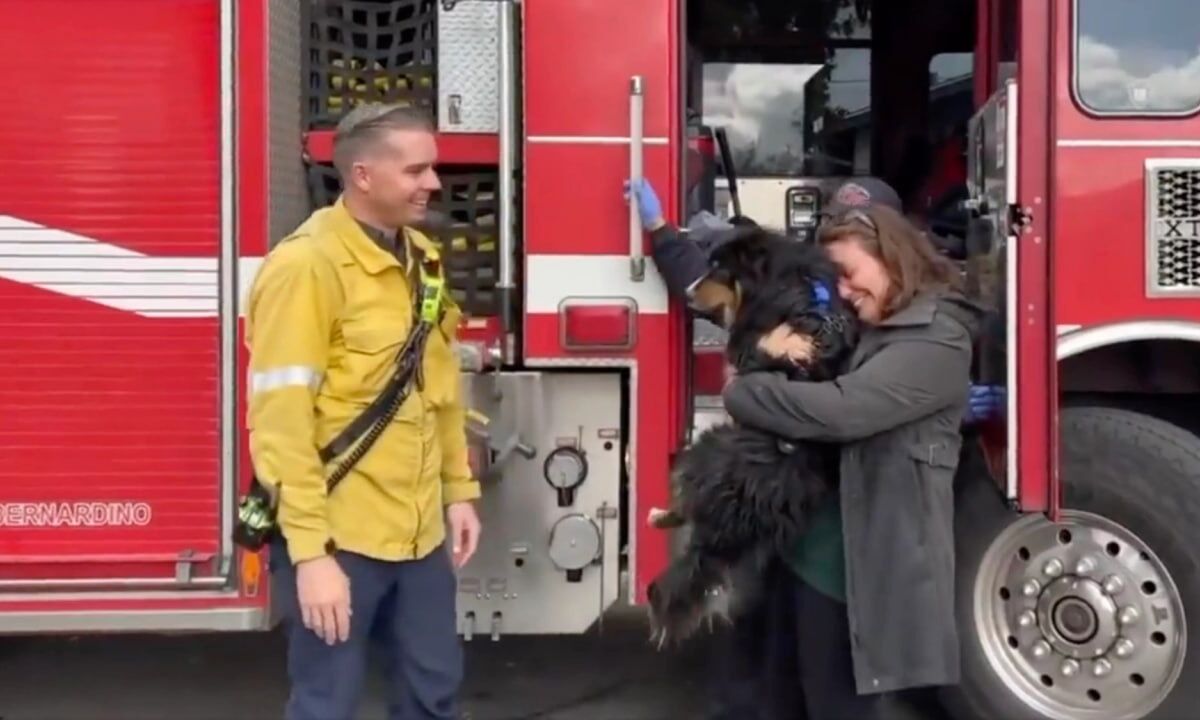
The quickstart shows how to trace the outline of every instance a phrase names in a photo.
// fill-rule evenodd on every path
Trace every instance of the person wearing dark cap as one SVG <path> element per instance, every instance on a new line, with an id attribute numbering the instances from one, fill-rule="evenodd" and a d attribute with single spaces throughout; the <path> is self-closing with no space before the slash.
<path id="1" fill-rule="evenodd" d="M 900 213 L 904 213 L 903 203 L 897 191 L 884 181 L 871 177 L 858 177 L 844 181 L 834 192 L 827 207 L 822 214 L 825 219 L 842 214 L 852 208 L 859 208 L 877 205 L 886 206 Z"/>
<path id="2" fill-rule="evenodd" d="M 739 234 L 739 227 L 757 225 L 752 219 L 739 216 L 726 221 L 707 213 L 698 213 L 692 217 L 687 227 L 677 227 L 665 222 L 659 198 L 649 182 L 641 178 L 624 182 L 626 197 L 635 201 L 643 228 L 650 234 L 653 258 L 670 294 L 704 308 L 704 298 L 697 295 L 707 291 L 702 282 L 709 272 L 709 257 L 716 248 Z M 865 177 L 846 180 L 834 191 L 829 207 L 822 213 L 823 219 L 852 208 L 880 204 L 902 213 L 903 209 L 899 195 L 889 184 L 875 178 Z"/>

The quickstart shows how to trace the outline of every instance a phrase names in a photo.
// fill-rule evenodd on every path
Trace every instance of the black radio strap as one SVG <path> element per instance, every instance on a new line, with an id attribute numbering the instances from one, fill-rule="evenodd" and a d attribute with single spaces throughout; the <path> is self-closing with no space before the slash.
<path id="1" fill-rule="evenodd" d="M 445 288 L 438 258 L 434 252 L 417 259 L 419 278 L 414 294 L 414 314 L 412 328 L 397 357 L 395 370 L 387 385 L 369 406 L 324 447 L 319 450 L 319 456 L 323 464 L 349 451 L 349 455 L 335 469 L 327 481 L 329 490 L 333 489 L 373 445 L 403 404 L 414 381 L 420 386 L 422 382 L 422 366 L 426 342 L 433 329 L 442 317 Z M 355 445 L 361 436 L 362 441 Z"/>
<path id="2" fill-rule="evenodd" d="M 406 398 L 422 357 L 429 329 L 426 324 L 417 322 L 397 356 L 396 367 L 387 385 L 365 410 L 352 421 L 327 444 L 318 451 L 321 462 L 326 463 L 348 451 L 356 441 L 376 425 L 385 425 L 390 422 Z M 335 484 L 331 477 L 330 485 Z"/>

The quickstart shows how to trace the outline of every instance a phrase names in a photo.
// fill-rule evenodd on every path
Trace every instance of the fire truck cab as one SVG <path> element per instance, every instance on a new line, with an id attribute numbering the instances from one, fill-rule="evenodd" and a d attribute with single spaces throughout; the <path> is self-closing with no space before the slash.
<path id="1" fill-rule="evenodd" d="M 647 510 L 667 503 L 671 456 L 705 425 L 721 421 L 722 337 L 667 294 L 621 182 L 643 175 L 659 190 L 668 219 L 683 224 L 698 213 L 743 214 L 807 239 L 832 187 L 849 176 L 876 175 L 898 189 L 910 213 L 961 266 L 971 292 L 992 314 L 978 347 L 974 382 L 1007 388 L 1005 412 L 968 433 L 956 488 L 963 682 L 941 693 L 954 718 L 1162 718 L 1187 716 L 1200 698 L 1200 633 L 1186 625 L 1200 613 L 1200 550 L 1186 540 L 1200 513 L 1200 361 L 1200 123 L 1200 61 L 1194 36 L 1200 9 L 1180 0 L 502 0 L 0 0 L 3 94 L 20 99 L 0 115 L 0 286 L 6 374 L 0 381 L 0 633 L 260 631 L 274 626 L 267 555 L 241 552 L 230 540 L 236 498 L 251 478 L 244 429 L 246 387 L 241 302 L 265 253 L 309 213 L 338 196 L 330 149 L 336 121 L 358 101 L 404 102 L 429 108 L 437 118 L 443 189 L 431 233 L 445 246 L 454 296 L 466 312 L 460 338 L 474 466 L 483 483 L 483 546 L 461 574 L 458 610 L 463 637 L 586 632 L 618 602 L 639 604 L 678 539 L 645 526 Z"/>

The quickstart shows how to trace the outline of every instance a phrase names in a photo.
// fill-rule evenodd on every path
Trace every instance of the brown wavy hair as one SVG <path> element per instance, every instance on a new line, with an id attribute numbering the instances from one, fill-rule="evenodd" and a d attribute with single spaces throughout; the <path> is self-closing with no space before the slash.
<path id="1" fill-rule="evenodd" d="M 885 318 L 905 308 L 918 295 L 928 292 L 961 291 L 962 283 L 958 269 L 947 259 L 938 253 L 926 235 L 901 214 L 886 206 L 873 206 L 848 210 L 826 222 L 819 231 L 817 240 L 822 246 L 848 239 L 857 240 L 864 250 L 881 262 L 890 279 L 890 289 L 883 308 Z"/>

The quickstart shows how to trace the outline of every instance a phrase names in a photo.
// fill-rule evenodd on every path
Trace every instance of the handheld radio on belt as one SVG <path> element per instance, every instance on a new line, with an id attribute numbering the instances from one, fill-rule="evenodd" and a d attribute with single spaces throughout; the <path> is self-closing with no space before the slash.
<path id="1" fill-rule="evenodd" d="M 430 333 L 441 320 L 443 312 L 444 282 L 436 255 L 432 252 L 417 263 L 419 272 L 419 295 L 416 299 L 413 328 L 397 356 L 396 367 L 388 383 L 372 403 L 318 453 L 322 463 L 326 464 L 349 450 L 349 454 L 337 464 L 327 479 L 327 488 L 330 493 L 373 446 L 407 398 L 414 380 L 419 390 L 423 386 L 422 363 L 426 342 Z M 260 550 L 277 531 L 278 491 L 273 492 L 254 475 L 249 491 L 240 500 L 232 537 L 236 544 L 250 551 Z"/>

